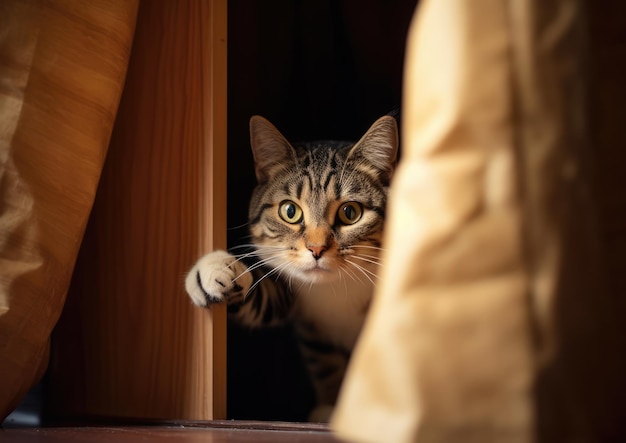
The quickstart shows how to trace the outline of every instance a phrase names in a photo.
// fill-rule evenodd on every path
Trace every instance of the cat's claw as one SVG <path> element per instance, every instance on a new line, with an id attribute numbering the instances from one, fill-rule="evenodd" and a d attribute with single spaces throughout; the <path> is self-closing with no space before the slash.
<path id="1" fill-rule="evenodd" d="M 212 304 L 226 302 L 230 296 L 241 293 L 245 286 L 249 287 L 251 283 L 251 277 L 243 263 L 237 261 L 235 257 L 224 251 L 214 251 L 200 258 L 190 271 L 186 278 L 185 285 L 186 290 L 194 304 L 201 307 L 208 307 Z"/>

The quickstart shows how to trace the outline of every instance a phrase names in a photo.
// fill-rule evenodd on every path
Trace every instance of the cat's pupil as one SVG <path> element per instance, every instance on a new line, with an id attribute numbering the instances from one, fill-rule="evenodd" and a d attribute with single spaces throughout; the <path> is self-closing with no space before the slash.
<path id="1" fill-rule="evenodd" d="M 347 206 L 345 207 L 344 208 L 344 214 L 348 220 L 353 220 L 355 217 L 356 219 L 356 212 L 353 206 Z"/>
<path id="2" fill-rule="evenodd" d="M 296 209 L 294 204 L 288 204 L 286 208 L 286 214 L 289 219 L 291 219 L 295 217 L 296 213 Z"/>

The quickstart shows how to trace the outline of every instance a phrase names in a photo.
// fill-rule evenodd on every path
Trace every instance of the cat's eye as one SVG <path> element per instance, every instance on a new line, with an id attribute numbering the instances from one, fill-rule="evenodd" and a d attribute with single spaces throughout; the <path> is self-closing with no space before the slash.
<path id="1" fill-rule="evenodd" d="M 294 201 L 286 200 L 280 203 L 279 210 L 279 214 L 282 219 L 287 222 L 291 224 L 295 224 L 301 222 L 303 215 L 302 210 Z"/>
<path id="2" fill-rule="evenodd" d="M 361 218 L 363 211 L 362 205 L 357 202 L 346 202 L 340 206 L 337 215 L 342 224 L 349 225 L 356 223 Z"/>

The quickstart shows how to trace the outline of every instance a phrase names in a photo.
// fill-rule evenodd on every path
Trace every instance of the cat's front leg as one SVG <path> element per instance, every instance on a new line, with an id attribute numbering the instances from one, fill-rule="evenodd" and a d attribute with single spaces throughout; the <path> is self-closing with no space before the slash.
<path id="1" fill-rule="evenodd" d="M 208 307 L 212 304 L 225 302 L 232 303 L 241 299 L 242 294 L 246 294 L 252 283 L 252 277 L 246 265 L 227 252 L 218 250 L 205 255 L 192 267 L 185 280 L 185 288 L 194 304 L 201 307 Z"/>

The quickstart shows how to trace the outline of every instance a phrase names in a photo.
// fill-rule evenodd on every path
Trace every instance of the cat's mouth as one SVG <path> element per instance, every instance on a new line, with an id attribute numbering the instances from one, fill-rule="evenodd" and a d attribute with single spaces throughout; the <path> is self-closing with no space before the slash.
<path id="1" fill-rule="evenodd" d="M 337 277 L 337 266 L 333 257 L 322 257 L 315 261 L 311 256 L 295 259 L 292 265 L 285 268 L 292 276 L 304 282 L 310 283 L 311 282 L 316 283 L 329 282 L 335 280 Z"/>
<path id="2" fill-rule="evenodd" d="M 318 273 L 330 273 L 331 271 L 330 269 L 323 267 L 318 264 L 316 264 L 316 265 L 308 270 L 307 271 L 307 272 Z"/>
<path id="3" fill-rule="evenodd" d="M 301 270 L 301 274 L 306 280 L 313 281 L 317 281 L 317 282 L 334 280 L 335 274 L 332 268 L 327 267 L 322 264 L 318 262 L 306 269 Z"/>

